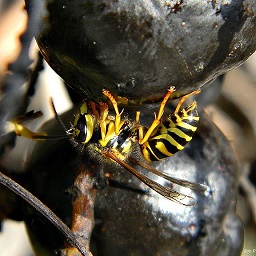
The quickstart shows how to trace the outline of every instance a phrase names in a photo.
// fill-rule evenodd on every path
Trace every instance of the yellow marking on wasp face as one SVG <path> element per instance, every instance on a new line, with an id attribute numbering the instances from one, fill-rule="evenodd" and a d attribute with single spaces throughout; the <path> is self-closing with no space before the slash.
<path id="1" fill-rule="evenodd" d="M 80 113 L 83 115 L 87 113 L 88 113 L 88 107 L 86 102 L 84 102 L 80 107 Z"/>
<path id="2" fill-rule="evenodd" d="M 86 128 L 86 139 L 83 143 L 85 144 L 88 143 L 92 136 L 94 131 L 94 119 L 92 115 L 88 114 L 85 115 L 86 123 L 87 127 Z"/>
<path id="3" fill-rule="evenodd" d="M 74 128 L 73 135 L 76 137 L 82 136 L 79 139 L 82 144 L 87 144 L 90 140 L 93 134 L 94 130 L 95 123 L 95 119 L 93 115 L 88 113 L 88 107 L 86 102 L 84 102 L 80 107 L 80 113 L 75 115 L 75 117 L 73 125 L 75 129 Z M 80 133 L 84 133 L 85 134 L 81 134 L 80 136 Z M 80 129 L 83 127 L 83 128 L 81 131 Z M 82 141 L 80 140 L 85 139 Z"/>

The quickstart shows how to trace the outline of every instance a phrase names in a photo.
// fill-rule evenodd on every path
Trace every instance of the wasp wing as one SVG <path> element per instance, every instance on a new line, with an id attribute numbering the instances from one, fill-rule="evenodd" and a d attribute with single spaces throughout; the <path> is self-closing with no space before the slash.
<path id="1" fill-rule="evenodd" d="M 148 164 L 142 162 L 131 157 L 129 157 L 129 160 L 137 164 L 151 172 L 169 181 L 182 186 L 185 187 L 187 187 L 197 191 L 204 192 L 209 190 L 209 187 L 203 184 L 198 183 L 194 182 L 190 182 L 186 180 L 178 179 L 174 178 L 170 176 L 164 172 L 162 172 L 153 167 Z"/>
<path id="2" fill-rule="evenodd" d="M 110 158 L 119 164 L 131 173 L 148 186 L 155 191 L 163 196 L 168 199 L 186 206 L 192 206 L 196 203 L 195 202 L 194 198 L 191 197 L 173 190 L 173 189 L 166 187 L 163 186 L 144 175 L 140 173 L 134 168 L 116 156 L 114 152 L 109 149 L 105 148 L 100 152 L 104 155 L 109 158 Z"/>

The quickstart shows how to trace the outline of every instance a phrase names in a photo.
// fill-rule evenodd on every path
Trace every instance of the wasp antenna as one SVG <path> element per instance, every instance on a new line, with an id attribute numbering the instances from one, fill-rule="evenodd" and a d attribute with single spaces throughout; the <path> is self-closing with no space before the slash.
<path id="1" fill-rule="evenodd" d="M 55 107 L 52 96 L 50 99 L 51 106 L 54 113 L 55 118 L 63 128 L 66 133 L 67 133 L 68 130 L 58 114 Z"/>
<path id="2" fill-rule="evenodd" d="M 80 243 L 72 232 L 64 222 L 44 204 L 27 190 L 14 181 L 10 178 L 5 175 L 1 172 L 0 173 L 0 183 L 8 188 L 21 197 L 38 211 L 45 217 L 63 233 L 69 242 L 70 243 L 76 247 L 83 256 L 91 256 L 92 254 L 86 250 L 86 248 Z"/>
<path id="3" fill-rule="evenodd" d="M 43 134 L 41 135 L 37 133 L 38 134 L 33 135 L 31 138 L 31 139 L 36 140 L 52 140 L 65 139 L 67 138 L 66 135 L 45 135 Z"/>

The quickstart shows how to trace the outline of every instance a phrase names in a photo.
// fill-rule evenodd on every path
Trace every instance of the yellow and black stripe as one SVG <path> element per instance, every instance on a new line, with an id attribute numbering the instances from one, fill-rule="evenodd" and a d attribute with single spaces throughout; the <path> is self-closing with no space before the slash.
<path id="1" fill-rule="evenodd" d="M 147 161 L 158 161 L 164 158 L 169 157 L 181 150 L 183 150 L 184 146 L 190 141 L 197 128 L 199 117 L 197 111 L 197 106 L 195 101 L 192 104 L 175 114 L 173 114 L 167 118 L 167 120 L 159 124 L 152 133 L 148 141 L 147 141 L 141 145 L 141 150 L 143 155 Z"/>

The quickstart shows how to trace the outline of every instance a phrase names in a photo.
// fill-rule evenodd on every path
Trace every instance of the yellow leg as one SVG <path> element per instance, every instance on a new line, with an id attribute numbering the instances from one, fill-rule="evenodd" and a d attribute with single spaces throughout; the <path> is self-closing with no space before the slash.
<path id="1" fill-rule="evenodd" d="M 103 89 L 103 94 L 107 97 L 108 97 L 112 104 L 114 108 L 116 114 L 115 121 L 115 132 L 117 136 L 118 134 L 120 129 L 121 117 L 121 113 L 119 113 L 118 105 L 115 99 L 111 93 L 110 92 L 110 91 Z"/>
<path id="2" fill-rule="evenodd" d="M 141 137 L 139 140 L 139 144 L 143 144 L 147 141 L 154 130 L 160 122 L 160 120 L 164 112 L 164 109 L 167 102 L 171 94 L 175 91 L 175 87 L 169 87 L 162 101 L 159 109 L 157 117 L 155 114 L 155 118 L 153 122 L 147 131 L 143 139 Z"/>
<path id="3" fill-rule="evenodd" d="M 198 90 L 196 90 L 182 97 L 181 99 L 177 105 L 176 110 L 175 108 L 174 114 L 177 114 L 179 112 L 180 108 L 186 99 L 193 95 L 199 94 L 201 91 L 199 88 Z"/>
<path id="4" fill-rule="evenodd" d="M 19 136 L 34 140 L 43 140 L 47 138 L 48 137 L 46 133 L 42 132 L 36 133 L 23 126 L 22 123 L 39 118 L 40 117 L 43 115 L 42 112 L 38 111 L 38 112 L 31 111 L 22 115 L 12 119 L 12 120 L 6 122 L 4 127 L 6 132 L 7 133 L 11 132 L 15 132 L 17 136 Z"/>
<path id="5" fill-rule="evenodd" d="M 35 140 L 43 140 L 48 138 L 49 137 L 46 133 L 42 132 L 36 133 L 30 130 L 24 126 L 14 121 L 8 121 L 10 122 L 6 122 L 5 127 L 6 132 L 15 132 L 17 136 L 19 136 L 30 139 Z"/>
<path id="6" fill-rule="evenodd" d="M 136 117 L 135 122 L 135 126 L 138 126 L 139 125 L 140 115 L 140 111 L 136 111 Z"/>

